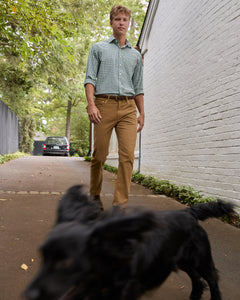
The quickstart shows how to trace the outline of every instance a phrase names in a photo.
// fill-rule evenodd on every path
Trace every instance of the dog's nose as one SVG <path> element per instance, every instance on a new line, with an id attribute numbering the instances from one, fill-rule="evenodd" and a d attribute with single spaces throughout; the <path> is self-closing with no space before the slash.
<path id="1" fill-rule="evenodd" d="M 31 288 L 29 289 L 25 292 L 26 299 L 27 298 L 29 300 L 36 300 L 40 299 L 40 290 L 35 288 Z"/>

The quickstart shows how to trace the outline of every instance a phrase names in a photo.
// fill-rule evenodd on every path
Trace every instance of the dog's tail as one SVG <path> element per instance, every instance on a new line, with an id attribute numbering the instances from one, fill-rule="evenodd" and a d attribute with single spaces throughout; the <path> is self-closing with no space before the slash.
<path id="1" fill-rule="evenodd" d="M 195 205 L 188 209 L 192 216 L 193 216 L 197 219 L 203 221 L 209 218 L 217 218 L 221 217 L 225 215 L 230 216 L 234 214 L 234 205 L 231 203 L 225 203 L 221 200 L 217 200 L 217 201 L 206 203 L 202 203 Z"/>

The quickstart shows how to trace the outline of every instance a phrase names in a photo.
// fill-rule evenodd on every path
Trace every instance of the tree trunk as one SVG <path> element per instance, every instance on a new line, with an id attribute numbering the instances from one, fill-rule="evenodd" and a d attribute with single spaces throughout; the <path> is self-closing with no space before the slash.
<path id="1" fill-rule="evenodd" d="M 67 114 L 66 123 L 66 136 L 70 144 L 70 124 L 71 114 L 72 104 L 71 100 L 68 100 Z"/>

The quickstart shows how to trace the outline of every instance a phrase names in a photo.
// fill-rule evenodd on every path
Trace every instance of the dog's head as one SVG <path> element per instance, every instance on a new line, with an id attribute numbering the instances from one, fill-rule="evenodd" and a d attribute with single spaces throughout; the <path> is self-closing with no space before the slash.
<path id="1" fill-rule="evenodd" d="M 25 294 L 28 300 L 54 300 L 71 299 L 66 296 L 69 290 L 74 286 L 77 294 L 76 299 L 113 299 L 112 295 L 108 297 L 104 296 L 109 289 L 109 285 L 114 290 L 120 290 L 126 279 L 126 274 L 131 273 L 131 262 L 134 252 L 144 236 L 146 232 L 155 226 L 155 219 L 152 213 L 148 212 L 139 212 L 128 215 L 113 215 L 100 220 L 91 226 L 72 222 L 57 225 L 52 231 L 41 248 L 41 252 L 43 260 L 41 270 L 26 290 Z"/>
<path id="2" fill-rule="evenodd" d="M 58 224 L 63 222 L 67 222 L 76 221 L 84 223 L 89 222 L 95 220 L 100 216 L 102 211 L 100 203 L 97 201 L 92 201 L 88 195 L 85 190 L 86 188 L 82 185 L 77 185 L 70 187 L 59 202 L 57 212 L 57 216 L 56 223 Z"/>
<path id="3" fill-rule="evenodd" d="M 29 286 L 25 292 L 27 299 L 36 299 L 40 300 L 47 299 L 51 300 L 58 299 L 76 282 L 79 277 L 79 269 L 81 269 L 83 275 L 89 267 L 84 264 L 88 262 L 87 261 L 80 259 L 83 255 L 85 249 L 84 245 L 86 241 L 87 235 L 85 235 L 86 229 L 83 225 L 75 223 L 64 223 L 58 225 L 52 230 L 44 243 L 41 247 L 40 250 L 42 258 L 42 265 L 40 270 L 36 277 Z"/>

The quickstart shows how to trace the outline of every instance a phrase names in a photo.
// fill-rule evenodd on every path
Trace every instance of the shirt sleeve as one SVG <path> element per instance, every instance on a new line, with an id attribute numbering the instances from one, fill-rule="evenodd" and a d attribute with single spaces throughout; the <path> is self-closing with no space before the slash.
<path id="1" fill-rule="evenodd" d="M 143 67 L 141 54 L 139 52 L 138 59 L 138 63 L 136 65 L 133 76 L 133 84 L 135 92 L 135 95 L 144 94 L 143 87 Z"/>
<path id="2" fill-rule="evenodd" d="M 99 69 L 99 62 L 98 53 L 96 45 L 93 45 L 90 50 L 87 64 L 86 73 L 84 84 L 84 87 L 87 83 L 91 83 L 94 87 L 96 85 L 98 69 Z"/>

